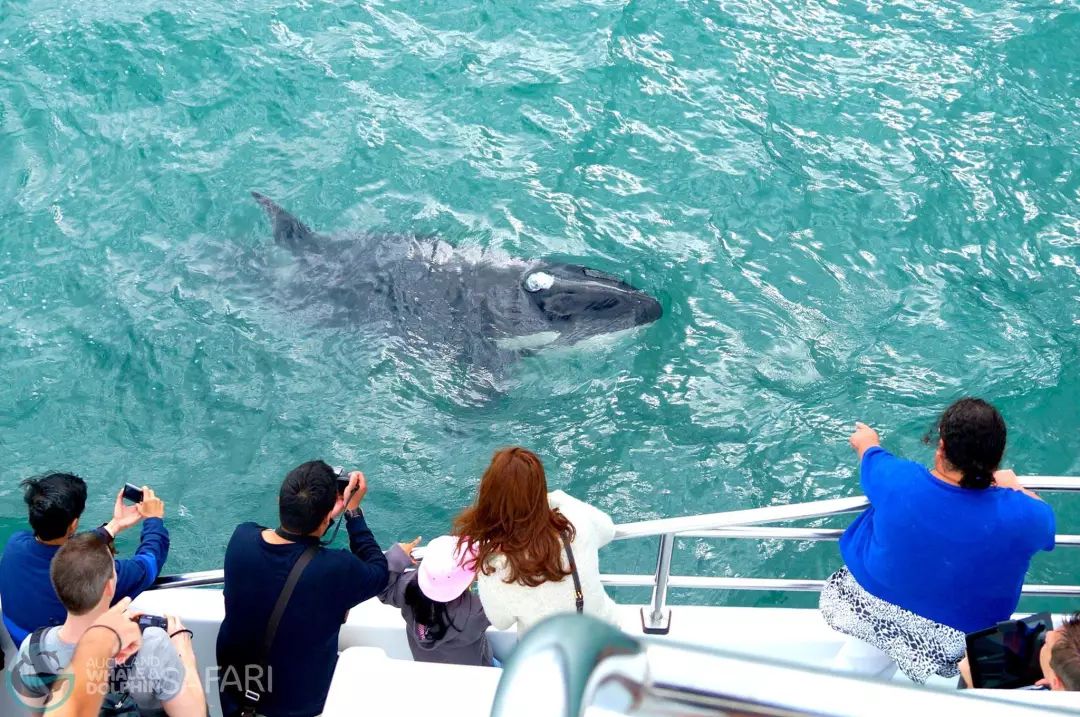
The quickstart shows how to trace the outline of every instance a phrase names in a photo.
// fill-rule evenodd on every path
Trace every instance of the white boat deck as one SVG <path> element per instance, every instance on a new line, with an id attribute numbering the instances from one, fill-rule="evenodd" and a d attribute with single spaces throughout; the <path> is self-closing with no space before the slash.
<path id="1" fill-rule="evenodd" d="M 495 668 L 452 666 L 413 662 L 405 637 L 404 624 L 399 612 L 372 599 L 352 609 L 340 635 L 341 656 L 324 712 L 325 717 L 398 713 L 409 700 L 430 700 L 430 709 L 407 709 L 403 714 L 431 714 L 443 717 L 488 716 L 503 671 Z M 678 645 L 694 645 L 799 666 L 826 669 L 845 639 L 825 625 L 817 611 L 804 609 L 679 606 L 668 635 L 650 637 L 654 642 Z M 219 589 L 183 588 L 143 593 L 134 606 L 152 614 L 178 614 L 195 633 L 194 643 L 213 716 L 218 717 L 214 666 L 217 631 L 224 616 L 223 595 Z M 1080 694 L 1064 693 L 991 691 L 970 691 L 1033 704 L 1080 709 Z M 516 644 L 516 633 L 491 630 L 490 635 L 497 658 L 507 661 Z M 630 635 L 641 635 L 640 606 L 620 606 L 621 628 Z M 23 714 L 6 689 L 0 697 L 0 716 Z M 955 693 L 955 680 L 938 680 L 932 687 Z M 13 645 L 5 644 L 10 666 L 14 657 Z M 901 676 L 893 682 L 907 683 Z"/>

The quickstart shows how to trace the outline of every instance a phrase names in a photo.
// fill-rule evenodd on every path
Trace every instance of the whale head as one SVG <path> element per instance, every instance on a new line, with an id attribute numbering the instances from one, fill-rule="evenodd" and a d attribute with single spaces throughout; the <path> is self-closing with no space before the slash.
<path id="1" fill-rule="evenodd" d="M 529 266 L 521 276 L 520 287 L 528 313 L 533 313 L 531 325 L 544 325 L 547 332 L 557 332 L 561 344 L 572 344 L 593 336 L 612 333 L 652 323 L 662 316 L 662 307 L 656 299 L 613 275 L 583 266 L 565 263 L 537 262 Z"/>

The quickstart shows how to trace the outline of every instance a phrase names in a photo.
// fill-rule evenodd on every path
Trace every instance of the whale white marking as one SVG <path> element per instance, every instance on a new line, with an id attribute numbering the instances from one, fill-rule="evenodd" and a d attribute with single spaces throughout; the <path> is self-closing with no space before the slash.
<path id="1" fill-rule="evenodd" d="M 503 337 L 495 340 L 496 346 L 502 350 L 513 351 L 536 349 L 546 346 L 558 340 L 561 335 L 559 331 L 544 331 L 536 333 L 518 336 Z"/>
<path id="2" fill-rule="evenodd" d="M 531 274 L 526 278 L 524 286 L 527 291 L 534 292 L 551 288 L 555 282 L 555 278 L 549 273 L 538 271 Z"/>

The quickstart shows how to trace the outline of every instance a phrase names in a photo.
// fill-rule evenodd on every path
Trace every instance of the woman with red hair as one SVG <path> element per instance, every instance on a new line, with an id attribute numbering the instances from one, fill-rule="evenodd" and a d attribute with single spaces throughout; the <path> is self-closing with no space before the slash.
<path id="1" fill-rule="evenodd" d="M 598 550 L 614 538 L 614 525 L 609 515 L 560 491 L 548 492 L 543 464 L 534 453 L 518 446 L 496 451 L 480 482 L 476 502 L 457 517 L 453 530 L 467 550 L 476 550 L 479 596 L 492 626 L 506 630 L 516 623 L 520 634 L 550 614 L 581 611 L 617 625 L 616 607 L 600 583 Z"/>

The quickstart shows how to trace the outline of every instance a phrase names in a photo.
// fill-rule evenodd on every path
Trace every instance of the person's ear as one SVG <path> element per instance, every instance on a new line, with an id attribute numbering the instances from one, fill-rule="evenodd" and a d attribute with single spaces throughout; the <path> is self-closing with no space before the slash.
<path id="1" fill-rule="evenodd" d="M 111 604 L 115 595 L 118 581 L 114 572 L 114 576 L 108 580 L 105 586 L 104 595 L 108 604 Z"/>
<path id="2" fill-rule="evenodd" d="M 75 518 L 69 526 L 66 534 L 68 538 L 69 537 L 75 534 L 78 528 L 80 518 Z"/>

